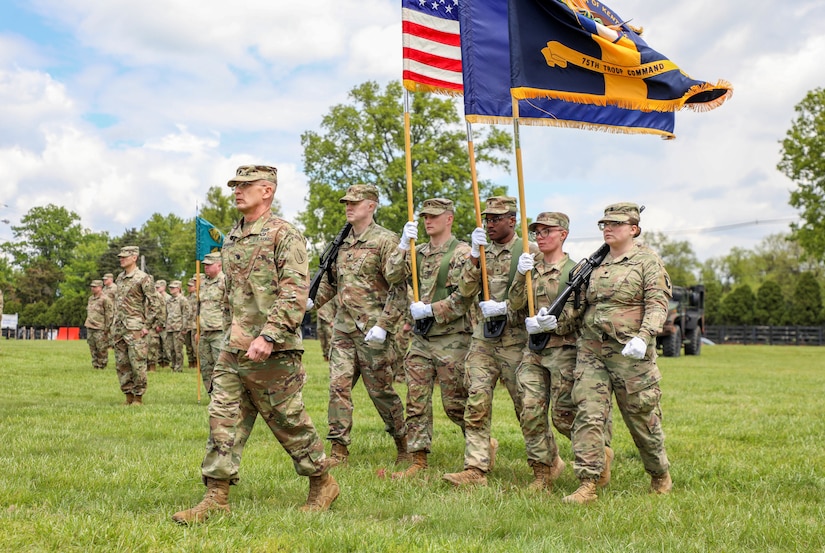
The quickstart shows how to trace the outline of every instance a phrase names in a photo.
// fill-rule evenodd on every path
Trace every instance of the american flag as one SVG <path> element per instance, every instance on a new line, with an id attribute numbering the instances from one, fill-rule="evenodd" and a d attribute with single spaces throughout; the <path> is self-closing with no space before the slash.
<path id="1" fill-rule="evenodd" d="M 404 87 L 411 91 L 439 92 L 449 94 L 462 94 L 463 90 L 459 19 L 459 0 L 402 0 L 403 74 Z"/>

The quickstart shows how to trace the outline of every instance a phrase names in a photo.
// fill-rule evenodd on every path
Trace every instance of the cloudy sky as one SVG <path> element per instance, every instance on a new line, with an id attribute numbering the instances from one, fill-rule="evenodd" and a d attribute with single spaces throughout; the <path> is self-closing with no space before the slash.
<path id="1" fill-rule="evenodd" d="M 31 207 L 53 203 L 77 212 L 86 228 L 118 234 L 142 223 L 154 212 L 191 217 L 210 186 L 223 185 L 238 165 L 255 162 L 276 165 L 279 170 L 279 195 L 288 219 L 303 209 L 307 188 L 301 162 L 300 133 L 316 129 L 331 106 L 345 101 L 350 88 L 369 79 L 383 83 L 401 76 L 400 1 L 394 0 L 307 0 L 303 2 L 198 0 L 0 0 L 0 218 L 15 224 Z M 701 259 L 726 254 L 732 246 L 750 248 L 768 234 L 784 231 L 797 214 L 787 203 L 793 184 L 776 170 L 780 142 L 794 117 L 793 108 L 810 89 L 825 85 L 825 35 L 817 22 L 825 20 L 823 0 L 727 2 L 696 0 L 689 2 L 615 0 L 609 4 L 621 17 L 645 28 L 645 40 L 697 79 L 731 81 L 735 97 L 719 109 L 705 113 L 679 112 L 675 140 L 550 128 L 521 128 L 528 215 L 545 210 L 563 210 L 572 218 L 570 251 L 578 257 L 591 253 L 600 236 L 594 225 L 606 203 L 632 201 L 646 205 L 642 227 L 690 242 Z M 516 196 L 516 177 L 482 168 L 480 176 L 507 184 Z M 9 224 L 0 223 L 0 240 L 11 239 Z"/>

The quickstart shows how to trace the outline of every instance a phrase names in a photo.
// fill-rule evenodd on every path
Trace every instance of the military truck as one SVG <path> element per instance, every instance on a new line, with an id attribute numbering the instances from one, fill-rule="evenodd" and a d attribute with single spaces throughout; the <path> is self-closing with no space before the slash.
<path id="1" fill-rule="evenodd" d="M 657 346 L 661 348 L 663 357 L 676 357 L 680 355 L 683 344 L 686 355 L 699 355 L 701 351 L 701 341 L 704 331 L 704 312 L 705 288 L 702 284 L 688 287 L 672 286 L 673 295 L 669 303 L 668 315 L 662 331 L 656 338 Z"/>

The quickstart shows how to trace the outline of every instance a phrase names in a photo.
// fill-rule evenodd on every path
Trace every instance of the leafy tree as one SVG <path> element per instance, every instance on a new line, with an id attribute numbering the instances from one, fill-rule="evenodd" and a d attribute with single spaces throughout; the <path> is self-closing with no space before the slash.
<path id="1" fill-rule="evenodd" d="M 108 234 L 104 232 L 98 233 L 85 232 L 75 249 L 72 260 L 65 268 L 65 281 L 60 286 L 59 290 L 61 297 L 75 292 L 84 296 L 89 292 L 89 281 L 96 279 L 100 279 L 104 273 L 109 272 L 117 273 L 112 271 L 101 271 L 99 264 L 101 256 L 107 251 L 109 238 Z"/>
<path id="2" fill-rule="evenodd" d="M 208 189 L 204 207 L 200 211 L 200 216 L 208 221 L 225 234 L 229 232 L 234 224 L 240 216 L 240 212 L 235 208 L 234 201 L 231 194 L 224 194 L 223 189 L 230 190 L 226 187 L 214 186 Z"/>
<path id="3" fill-rule="evenodd" d="M 20 313 L 18 322 L 19 326 L 47 326 L 45 320 L 45 316 L 48 311 L 48 305 L 42 301 L 37 301 L 37 302 L 25 304 Z"/>
<path id="4" fill-rule="evenodd" d="M 777 326 L 786 323 L 787 312 L 786 305 L 782 290 L 777 282 L 771 279 L 764 282 L 759 288 L 757 292 L 754 313 L 754 322 L 757 324 Z"/>
<path id="5" fill-rule="evenodd" d="M 339 208 L 338 201 L 348 186 L 357 183 L 370 183 L 379 188 L 381 203 L 375 218 L 382 225 L 398 232 L 407 220 L 406 181 L 402 89 L 400 82 L 390 82 L 382 92 L 376 82 L 366 82 L 349 91 L 350 103 L 333 106 L 321 122 L 321 132 L 307 131 L 302 136 L 304 171 L 309 181 L 308 208 L 297 217 L 311 243 L 324 244 L 333 238 L 345 222 L 344 210 Z M 452 199 L 456 204 L 455 234 L 466 238 L 475 226 L 474 210 L 465 130 L 460 121 L 454 100 L 430 94 L 411 94 L 411 151 L 416 210 L 425 199 L 438 196 Z M 510 134 L 491 126 L 474 139 L 478 163 L 508 169 L 510 164 L 502 155 L 511 150 Z M 503 193 L 505 188 L 494 186 L 490 181 L 479 181 L 481 197 Z"/>
<path id="6" fill-rule="evenodd" d="M 749 284 L 743 284 L 737 286 L 729 293 L 722 298 L 720 313 L 723 324 L 738 325 L 749 325 L 753 323 L 754 315 L 755 297 Z"/>
<path id="7" fill-rule="evenodd" d="M 26 267 L 17 280 L 16 295 L 24 305 L 41 302 L 48 306 L 55 301 L 59 284 L 65 279 L 63 270 L 51 261 L 41 258 Z"/>
<path id="8" fill-rule="evenodd" d="M 172 214 L 165 216 L 155 213 L 150 218 L 141 228 L 142 232 L 157 246 L 154 250 L 157 255 L 153 260 L 152 264 L 147 263 L 147 271 L 159 278 L 171 280 L 182 278 L 195 263 L 195 228 L 193 220 L 184 221 L 176 215 Z"/>
<path id="9" fill-rule="evenodd" d="M 793 298 L 792 320 L 795 325 L 810 326 L 817 325 L 823 322 L 821 318 L 823 306 L 821 287 L 812 273 L 806 272 L 799 276 Z"/>
<path id="10" fill-rule="evenodd" d="M 809 92 L 803 100 L 794 107 L 797 115 L 781 144 L 781 159 L 777 168 L 796 183 L 797 188 L 791 192 L 789 203 L 800 211 L 803 222 L 791 224 L 793 239 L 798 241 L 810 257 L 825 262 L 825 89 L 818 88 Z"/>
<path id="11" fill-rule="evenodd" d="M 50 204 L 44 207 L 34 207 L 22 217 L 20 225 L 11 227 L 15 241 L 2 244 L 2 249 L 12 255 L 14 265 L 25 267 L 37 261 L 45 261 L 59 268 L 66 266 L 71 259 L 75 248 L 83 236 L 83 229 L 79 223 L 80 216 L 63 208 Z"/>
<path id="12" fill-rule="evenodd" d="M 710 325 L 721 324 L 721 301 L 723 293 L 723 288 L 712 267 L 712 263 L 706 262 L 703 267 L 701 272 L 702 278 L 701 282 L 705 287 L 705 307 L 704 311 L 705 317 L 705 324 Z"/>
<path id="13" fill-rule="evenodd" d="M 696 271 L 699 267 L 699 262 L 689 242 L 685 241 L 675 241 L 668 238 L 664 233 L 658 232 L 645 233 L 645 242 L 661 256 L 673 284 L 683 286 L 690 286 L 696 283 Z"/>
<path id="14" fill-rule="evenodd" d="M 66 296 L 61 297 L 51 305 L 48 309 L 39 319 L 40 323 L 44 326 L 72 326 L 79 327 L 84 323 L 85 319 L 88 294 L 83 294 L 73 291 Z"/>

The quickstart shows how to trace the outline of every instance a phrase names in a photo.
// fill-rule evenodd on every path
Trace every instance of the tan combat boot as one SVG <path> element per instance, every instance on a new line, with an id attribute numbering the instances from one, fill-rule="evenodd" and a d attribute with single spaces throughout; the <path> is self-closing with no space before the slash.
<path id="1" fill-rule="evenodd" d="M 530 464 L 533 470 L 534 476 L 534 480 L 529 484 L 528 489 L 532 491 L 551 490 L 552 488 L 552 482 L 549 478 L 550 467 L 543 463 L 535 461 L 531 461 Z"/>
<path id="2" fill-rule="evenodd" d="M 310 487 L 307 502 L 299 509 L 304 512 L 318 512 L 328 510 L 331 505 L 339 495 L 340 489 L 338 483 L 330 473 L 327 472 L 319 476 L 310 476 L 309 481 Z"/>
<path id="3" fill-rule="evenodd" d="M 563 472 L 566 466 L 565 462 L 557 455 L 554 460 L 552 464 L 549 468 L 548 478 L 551 483 L 558 479 Z"/>
<path id="4" fill-rule="evenodd" d="M 396 472 L 391 475 L 391 479 L 401 479 L 413 476 L 415 474 L 420 471 L 425 470 L 428 466 L 427 457 L 428 455 L 426 451 L 417 451 L 412 453 L 413 464 L 404 471 Z"/>
<path id="5" fill-rule="evenodd" d="M 193 508 L 175 513 L 172 518 L 176 522 L 180 524 L 200 523 L 205 521 L 214 513 L 230 513 L 230 508 L 228 502 L 228 498 L 230 482 L 227 480 L 219 480 L 208 478 L 206 480 L 207 490 L 203 500 Z"/>
<path id="6" fill-rule="evenodd" d="M 590 503 L 598 499 L 596 492 L 596 480 L 582 480 L 578 489 L 574 493 L 564 497 L 561 502 L 570 504 L 574 503 L 581 504 L 585 504 Z"/>
<path id="7" fill-rule="evenodd" d="M 153 363 L 147 365 L 147 372 L 156 372 L 156 365 Z"/>
<path id="8" fill-rule="evenodd" d="M 131 405 L 138 405 L 142 406 L 143 404 L 141 395 L 134 395 L 133 398 Z"/>
<path id="9" fill-rule="evenodd" d="M 493 470 L 495 463 L 498 447 L 499 449 L 499 442 L 494 438 L 490 438 L 490 446 L 489 461 L 488 472 Z"/>
<path id="10" fill-rule="evenodd" d="M 126 393 L 125 396 L 125 400 L 124 405 L 130 405 L 133 403 L 134 399 L 134 395 L 130 393 Z"/>
<path id="11" fill-rule="evenodd" d="M 410 453 L 407 450 L 407 440 L 406 435 L 402 437 L 395 437 L 394 440 L 396 445 L 397 451 L 397 456 L 394 463 L 397 466 L 403 463 L 411 461 L 412 457 Z"/>
<path id="12" fill-rule="evenodd" d="M 456 486 L 469 485 L 487 485 L 487 480 L 484 472 L 479 469 L 474 467 L 471 467 L 461 472 L 444 474 L 442 479 Z"/>
<path id="13" fill-rule="evenodd" d="M 349 454 L 347 446 L 336 442 L 333 442 L 331 450 L 330 459 L 331 461 L 330 466 L 345 465 L 347 464 L 348 456 Z"/>
<path id="14" fill-rule="evenodd" d="M 614 453 L 611 447 L 605 447 L 604 450 L 605 454 L 604 467 L 600 477 L 597 482 L 597 487 L 602 488 L 606 486 L 610 483 L 611 477 L 611 465 L 614 458 Z"/>
<path id="15" fill-rule="evenodd" d="M 663 475 L 651 477 L 650 493 L 661 494 L 668 494 L 672 489 L 672 481 L 669 472 L 665 472 Z"/>

